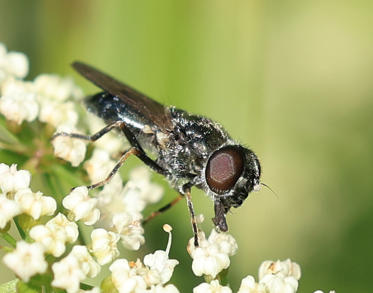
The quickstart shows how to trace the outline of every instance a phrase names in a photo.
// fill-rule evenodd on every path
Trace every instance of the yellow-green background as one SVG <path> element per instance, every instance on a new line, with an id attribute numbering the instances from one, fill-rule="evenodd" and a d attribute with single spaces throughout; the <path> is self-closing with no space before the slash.
<path id="1" fill-rule="evenodd" d="M 300 264 L 302 269 L 299 292 L 335 289 L 339 292 L 372 292 L 373 254 L 372 236 L 373 216 L 372 183 L 373 47 L 373 1 L 351 1 L 313 0 L 261 1 L 195 0 L 111 1 L 15 1 L 0 0 L 0 42 L 4 42 L 10 50 L 25 52 L 30 57 L 31 69 L 28 80 L 43 72 L 73 75 L 81 86 L 91 93 L 95 89 L 71 70 L 70 63 L 75 60 L 83 60 L 106 71 L 162 102 L 210 117 L 222 123 L 232 136 L 256 151 L 263 165 L 263 180 L 277 192 L 278 198 L 266 189 L 250 195 L 242 207 L 234 210 L 228 217 L 230 231 L 238 241 L 239 250 L 232 260 L 229 275 L 232 288 L 236 292 L 242 278 L 249 274 L 256 276 L 261 261 L 291 258 Z M 183 293 L 203 281 L 193 276 L 185 245 L 192 235 L 186 205 L 182 203 L 150 224 L 146 229 L 147 246 L 137 255 L 165 247 L 167 237 L 160 227 L 165 221 L 174 227 L 171 256 L 180 260 L 172 280 Z M 211 230 L 212 202 L 196 189 L 193 193 L 196 213 L 205 213 L 204 230 Z M 1 266 L 0 279 L 8 280 L 13 277 Z M 166 189 L 166 201 L 174 196 L 174 191 Z"/>

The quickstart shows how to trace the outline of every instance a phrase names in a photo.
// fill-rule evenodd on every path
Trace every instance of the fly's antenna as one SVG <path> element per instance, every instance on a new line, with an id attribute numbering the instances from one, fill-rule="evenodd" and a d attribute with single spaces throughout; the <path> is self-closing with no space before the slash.
<path id="1" fill-rule="evenodd" d="M 277 198 L 278 200 L 279 197 L 277 193 L 269 186 L 266 184 L 262 182 L 260 184 L 265 187 L 269 189 Z"/>

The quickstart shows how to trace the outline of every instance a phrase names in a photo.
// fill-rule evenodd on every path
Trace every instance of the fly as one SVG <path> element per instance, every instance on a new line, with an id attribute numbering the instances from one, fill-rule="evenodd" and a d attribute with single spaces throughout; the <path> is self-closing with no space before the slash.
<path id="1" fill-rule="evenodd" d="M 72 66 L 76 71 L 102 89 L 103 92 L 87 97 L 85 101 L 88 110 L 104 120 L 107 126 L 90 136 L 74 133 L 59 132 L 53 136 L 66 136 L 94 142 L 113 129 L 119 129 L 127 139 L 131 147 L 125 151 L 113 169 L 104 180 L 87 187 L 91 189 L 101 186 L 107 183 L 124 163 L 129 156 L 134 155 L 154 171 L 166 177 L 172 187 L 179 193 L 178 197 L 145 219 L 146 222 L 170 208 L 185 196 L 186 198 L 194 234 L 194 244 L 198 247 L 197 225 L 191 198 L 191 190 L 193 186 L 203 190 L 213 200 L 215 216 L 212 220 L 215 226 L 221 231 L 228 231 L 226 216 L 227 212 L 233 207 L 237 208 L 241 205 L 251 191 L 259 189 L 260 183 L 261 167 L 258 159 L 254 152 L 238 143 L 231 138 L 221 125 L 203 116 L 194 115 L 172 106 L 166 107 L 126 85 L 90 66 L 80 62 L 75 62 Z M 156 159 L 151 159 L 147 153 L 155 155 Z"/>

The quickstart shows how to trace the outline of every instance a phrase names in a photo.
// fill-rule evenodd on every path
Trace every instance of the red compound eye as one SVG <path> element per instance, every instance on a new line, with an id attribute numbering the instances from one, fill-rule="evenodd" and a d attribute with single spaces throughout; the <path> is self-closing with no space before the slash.
<path id="1" fill-rule="evenodd" d="M 209 187 L 216 193 L 221 194 L 231 189 L 235 184 L 238 179 L 242 173 L 243 169 L 243 156 L 241 152 L 237 149 L 233 147 L 226 147 L 215 152 L 210 158 L 207 165 L 206 172 L 206 180 Z"/>

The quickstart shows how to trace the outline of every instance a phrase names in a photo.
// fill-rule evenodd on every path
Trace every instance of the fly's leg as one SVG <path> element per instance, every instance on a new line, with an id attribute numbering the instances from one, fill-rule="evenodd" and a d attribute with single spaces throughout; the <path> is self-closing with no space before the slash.
<path id="1" fill-rule="evenodd" d="M 135 155 L 141 160 L 148 166 L 155 171 L 167 177 L 168 172 L 157 164 L 155 161 L 148 157 L 138 142 L 134 134 L 131 132 L 123 121 L 116 121 L 109 124 L 102 129 L 96 133 L 92 135 L 87 135 L 75 133 L 60 132 L 55 134 L 52 138 L 52 140 L 59 136 L 69 137 L 88 141 L 93 142 L 97 140 L 107 133 L 116 128 L 122 130 L 132 147 L 123 154 L 113 169 L 105 179 L 101 181 L 86 187 L 89 189 L 93 189 L 101 186 L 109 182 L 112 177 L 114 176 L 130 155 Z"/>
<path id="2" fill-rule="evenodd" d="M 86 187 L 89 189 L 93 189 L 104 185 L 109 182 L 112 178 L 118 171 L 130 155 L 136 155 L 140 152 L 139 151 L 137 148 L 133 147 L 131 148 L 125 152 L 123 154 L 120 159 L 109 174 L 105 179 L 92 185 Z"/>
<path id="3" fill-rule="evenodd" d="M 159 215 L 168 210 L 181 200 L 184 196 L 183 194 L 179 194 L 177 197 L 167 204 L 156 211 L 152 212 L 146 219 L 144 219 L 142 223 L 145 224 L 147 223 L 154 218 Z"/>
<path id="4" fill-rule="evenodd" d="M 107 133 L 116 128 L 120 128 L 122 124 L 125 124 L 121 121 L 116 121 L 114 122 L 109 124 L 102 129 L 96 133 L 92 135 L 87 135 L 75 133 L 59 132 L 53 135 L 52 140 L 59 136 L 63 136 L 68 137 L 75 138 L 88 141 L 93 142 L 97 140 Z"/>
<path id="5" fill-rule="evenodd" d="M 194 246 L 197 247 L 199 246 L 198 236 L 198 232 L 197 223 L 194 211 L 192 200 L 191 196 L 190 187 L 186 187 L 185 189 L 185 193 L 187 201 L 188 208 L 191 218 L 192 227 L 194 235 Z"/>

